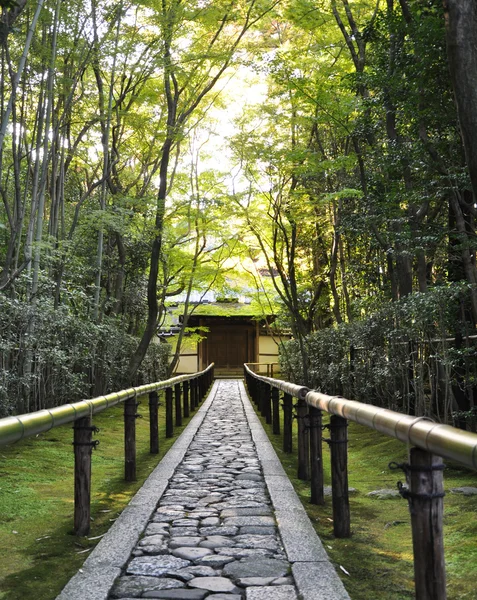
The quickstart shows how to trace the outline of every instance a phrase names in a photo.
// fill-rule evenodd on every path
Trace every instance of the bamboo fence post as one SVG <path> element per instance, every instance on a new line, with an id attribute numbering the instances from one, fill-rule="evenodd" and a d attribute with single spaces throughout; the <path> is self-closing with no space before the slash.
<path id="1" fill-rule="evenodd" d="M 171 387 L 167 387 L 166 390 L 166 438 L 170 438 L 173 437 L 173 430 L 174 426 L 173 421 L 173 391 Z"/>
<path id="2" fill-rule="evenodd" d="M 272 396 L 272 403 L 273 407 L 272 416 L 272 428 L 273 434 L 280 435 L 280 416 L 279 409 L 280 411 L 279 402 L 279 392 L 278 388 L 273 387 L 271 392 Z"/>
<path id="3" fill-rule="evenodd" d="M 304 399 L 298 399 L 296 406 L 296 415 L 298 427 L 298 470 L 297 477 L 302 480 L 308 480 L 310 477 L 309 441 L 308 416 L 308 407 Z"/>
<path id="4" fill-rule="evenodd" d="M 128 399 L 124 402 L 124 430 L 125 452 L 125 481 L 131 482 L 136 480 L 136 427 L 137 407 L 136 396 Z"/>
<path id="5" fill-rule="evenodd" d="M 338 538 L 345 538 L 350 537 L 350 516 L 348 486 L 347 455 L 347 419 L 332 414 L 330 421 L 330 439 L 326 441 L 330 444 L 331 464 L 333 518 L 334 535 Z"/>
<path id="6" fill-rule="evenodd" d="M 284 421 L 283 430 L 284 428 L 283 439 L 283 451 L 286 453 L 292 453 L 293 443 L 292 441 L 293 437 L 292 433 L 293 427 L 293 408 L 292 397 L 289 393 L 284 393 L 283 400 Z"/>
<path id="7" fill-rule="evenodd" d="M 310 433 L 311 491 L 311 504 L 324 504 L 323 462 L 322 453 L 322 411 L 310 405 L 309 409 Z"/>
<path id="8" fill-rule="evenodd" d="M 100 442 L 92 441 L 92 433 L 97 429 L 91 425 L 91 416 L 87 416 L 79 419 L 74 423 L 74 461 L 75 465 L 74 478 L 74 531 L 76 536 L 84 536 L 89 534 L 90 530 L 90 508 L 91 486 L 91 461 L 92 449 Z"/>
<path id="9" fill-rule="evenodd" d="M 182 416 L 181 393 L 181 387 L 180 383 L 176 383 L 174 387 L 175 410 L 175 426 L 182 426 Z"/>
<path id="10" fill-rule="evenodd" d="M 149 412 L 150 422 L 149 426 L 150 434 L 150 454 L 159 454 L 159 445 L 158 422 L 158 395 L 157 391 L 149 392 Z"/>

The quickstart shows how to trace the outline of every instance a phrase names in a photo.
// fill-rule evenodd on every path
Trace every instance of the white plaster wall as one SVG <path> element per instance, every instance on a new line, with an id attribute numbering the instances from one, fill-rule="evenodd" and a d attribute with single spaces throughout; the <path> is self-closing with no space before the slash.
<path id="1" fill-rule="evenodd" d="M 197 364 L 197 355 L 191 356 L 182 356 L 181 354 L 176 372 L 177 374 L 194 373 L 198 371 Z M 188 350 L 187 353 L 188 354 L 192 351 Z"/>

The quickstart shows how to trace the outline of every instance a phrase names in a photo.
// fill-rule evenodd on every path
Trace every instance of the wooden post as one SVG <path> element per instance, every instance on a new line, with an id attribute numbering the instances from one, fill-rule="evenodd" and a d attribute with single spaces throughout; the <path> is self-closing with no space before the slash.
<path id="1" fill-rule="evenodd" d="M 181 387 L 180 383 L 176 383 L 174 387 L 175 409 L 175 426 L 182 426 L 182 416 L 181 393 Z"/>
<path id="2" fill-rule="evenodd" d="M 90 507 L 91 485 L 91 458 L 93 446 L 98 444 L 92 441 L 92 435 L 94 428 L 91 424 L 91 417 L 87 416 L 79 419 L 74 424 L 74 461 L 75 465 L 74 484 L 74 531 L 77 536 L 84 536 L 89 534 L 90 530 Z"/>
<path id="3" fill-rule="evenodd" d="M 136 407 L 137 409 L 136 397 L 132 397 L 125 401 L 124 406 L 124 431 L 125 453 L 125 481 L 136 481 Z"/>
<path id="4" fill-rule="evenodd" d="M 411 448 L 410 453 L 409 478 L 409 491 L 402 494 L 408 498 L 410 510 L 413 542 L 416 600 L 446 600 L 446 581 L 443 538 L 443 499 L 444 495 L 443 474 L 444 466 L 441 457 L 435 455 L 420 448 Z"/>
<path id="5" fill-rule="evenodd" d="M 271 392 L 272 396 L 272 403 L 273 407 L 272 418 L 272 426 L 273 434 L 280 435 L 280 416 L 279 409 L 280 411 L 279 402 L 279 392 L 278 388 L 273 387 Z"/>
<path id="6" fill-rule="evenodd" d="M 308 480 L 310 477 L 310 471 L 309 467 L 310 463 L 309 454 L 309 440 L 308 417 L 308 408 L 304 399 L 299 399 L 296 405 L 296 415 L 298 426 L 298 470 L 297 477 L 302 480 Z"/>
<path id="7" fill-rule="evenodd" d="M 340 538 L 345 538 L 350 537 L 350 515 L 348 489 L 347 454 L 347 420 L 333 414 L 330 419 L 330 440 L 328 440 L 330 445 L 332 489 L 333 518 L 334 536 Z"/>
<path id="8" fill-rule="evenodd" d="M 196 391 L 195 380 L 191 379 L 189 383 L 190 385 L 190 412 L 194 412 L 196 405 Z"/>
<path id="9" fill-rule="evenodd" d="M 310 432 L 311 486 L 311 504 L 324 504 L 323 462 L 322 455 L 322 414 L 320 410 L 310 405 L 309 410 Z"/>
<path id="10" fill-rule="evenodd" d="M 159 454 L 159 445 L 158 422 L 158 395 L 157 391 L 149 392 L 149 402 L 150 432 L 150 454 Z"/>
<path id="11" fill-rule="evenodd" d="M 173 420 L 173 391 L 171 387 L 166 388 L 166 438 L 170 438 L 173 437 L 173 427 L 174 429 Z"/>
<path id="12" fill-rule="evenodd" d="M 199 395 L 199 390 L 198 379 L 196 378 L 192 380 L 192 382 L 194 389 L 194 411 L 198 408 L 200 400 Z"/>
<path id="13" fill-rule="evenodd" d="M 272 422 L 272 412 L 271 391 L 272 389 L 270 385 L 266 384 L 264 384 L 264 396 L 265 408 L 264 406 L 265 412 L 265 419 L 267 424 L 271 424 Z"/>
<path id="14" fill-rule="evenodd" d="M 292 444 L 293 435 L 292 437 L 293 421 L 293 411 L 292 396 L 284 392 L 283 401 L 284 420 L 283 447 L 283 451 L 286 453 L 292 453 L 293 443 Z"/>
<path id="15" fill-rule="evenodd" d="M 190 415 L 189 402 L 189 382 L 184 380 L 183 385 L 183 414 L 185 418 L 189 417 Z"/>
<path id="16" fill-rule="evenodd" d="M 262 417 L 266 417 L 266 407 L 267 403 L 266 396 L 267 393 L 266 388 L 266 384 L 258 379 L 259 393 L 259 399 L 258 408 Z"/>

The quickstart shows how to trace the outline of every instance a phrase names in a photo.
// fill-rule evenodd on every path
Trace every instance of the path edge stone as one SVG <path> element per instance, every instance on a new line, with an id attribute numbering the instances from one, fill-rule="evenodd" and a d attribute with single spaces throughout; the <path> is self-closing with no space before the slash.
<path id="1" fill-rule="evenodd" d="M 242 381 L 239 384 L 240 394 L 245 412 L 263 471 L 265 480 L 275 513 L 278 528 L 288 560 L 292 566 L 292 570 L 299 595 L 302 600 L 351 600 L 330 560 L 303 507 L 250 401 Z"/>
<path id="2" fill-rule="evenodd" d="M 108 531 L 94 549 L 79 570 L 69 581 L 55 600 L 106 600 L 116 579 L 120 575 L 139 539 L 146 527 L 176 468 L 183 458 L 193 438 L 201 425 L 217 391 L 218 382 L 216 379 L 206 399 L 198 409 L 186 427 Z"/>

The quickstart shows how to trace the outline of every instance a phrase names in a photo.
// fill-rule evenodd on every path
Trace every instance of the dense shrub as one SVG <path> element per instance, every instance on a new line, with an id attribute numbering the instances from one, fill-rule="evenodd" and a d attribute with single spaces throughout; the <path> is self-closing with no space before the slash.
<path id="1" fill-rule="evenodd" d="M 312 387 L 331 395 L 339 395 L 415 415 L 428 415 L 446 422 L 452 417 L 473 420 L 474 393 L 477 379 L 476 342 L 467 329 L 465 311 L 466 284 L 453 284 L 436 288 L 426 293 L 415 293 L 395 303 L 390 303 L 374 314 L 364 319 L 319 331 L 307 337 L 306 346 L 309 359 L 309 378 Z M 280 358 L 283 372 L 293 381 L 303 381 L 302 361 L 297 340 L 292 340 L 285 345 Z"/>
<path id="2" fill-rule="evenodd" d="M 105 317 L 101 323 L 95 323 L 75 315 L 66 305 L 55 308 L 50 300 L 39 299 L 35 306 L 0 295 L 0 416 L 52 407 L 120 389 L 128 385 L 125 376 L 129 359 L 138 340 L 124 332 L 118 319 Z M 153 344 L 150 348 L 138 375 L 137 384 L 165 378 L 170 348 L 167 344 Z"/>

